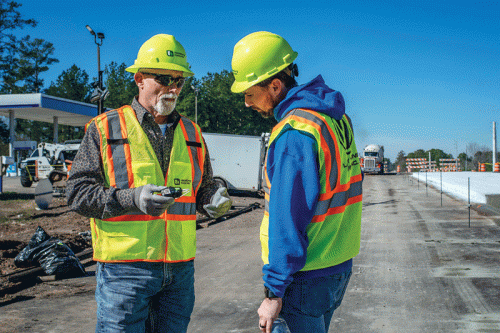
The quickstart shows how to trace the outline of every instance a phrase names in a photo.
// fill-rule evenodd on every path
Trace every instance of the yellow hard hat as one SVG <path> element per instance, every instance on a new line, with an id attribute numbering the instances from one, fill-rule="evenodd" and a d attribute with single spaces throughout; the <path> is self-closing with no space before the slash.
<path id="1" fill-rule="evenodd" d="M 259 31 L 248 35 L 242 39 L 235 45 L 232 60 L 232 69 L 235 79 L 231 89 L 233 93 L 240 93 L 272 76 L 281 71 L 291 64 L 296 58 L 298 53 L 294 51 L 285 39 L 278 35 L 269 32 Z"/>
<path id="2" fill-rule="evenodd" d="M 157 34 L 144 43 L 139 50 L 137 58 L 132 66 L 125 69 L 129 72 L 135 73 L 141 68 L 174 70 L 183 72 L 183 76 L 187 77 L 195 75 L 190 69 L 190 65 L 188 64 L 185 51 L 182 45 L 176 40 L 174 36 L 166 34 Z"/>

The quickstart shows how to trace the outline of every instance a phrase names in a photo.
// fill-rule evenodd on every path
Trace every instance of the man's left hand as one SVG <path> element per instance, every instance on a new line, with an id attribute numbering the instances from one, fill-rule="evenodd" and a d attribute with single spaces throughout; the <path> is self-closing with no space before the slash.
<path id="1" fill-rule="evenodd" d="M 259 320 L 259 327 L 261 331 L 267 333 L 271 333 L 274 321 L 278 316 L 281 310 L 282 306 L 282 298 L 265 298 L 258 310 Z"/>
<path id="2" fill-rule="evenodd" d="M 204 205 L 203 207 L 209 216 L 213 218 L 217 218 L 223 215 L 231 208 L 232 202 L 229 196 L 225 187 L 220 187 L 214 195 L 212 196 L 210 204 Z"/>

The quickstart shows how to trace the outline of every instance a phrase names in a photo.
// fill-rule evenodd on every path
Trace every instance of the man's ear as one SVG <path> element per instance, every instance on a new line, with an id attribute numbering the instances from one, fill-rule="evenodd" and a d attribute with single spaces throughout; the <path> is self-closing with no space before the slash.
<path id="1" fill-rule="evenodd" d="M 269 87 L 269 90 L 273 97 L 275 97 L 280 96 L 285 89 L 285 87 L 282 81 L 276 78 L 273 80 L 272 80 L 268 87 Z"/>
<path id="2" fill-rule="evenodd" d="M 140 88 L 142 87 L 144 83 L 143 82 L 144 77 L 142 73 L 140 72 L 136 72 L 134 75 L 134 81 L 135 81 L 137 86 Z"/>

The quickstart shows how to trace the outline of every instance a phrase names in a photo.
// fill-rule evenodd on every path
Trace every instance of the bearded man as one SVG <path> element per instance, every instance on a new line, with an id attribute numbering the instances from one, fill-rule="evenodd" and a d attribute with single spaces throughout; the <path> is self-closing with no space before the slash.
<path id="1" fill-rule="evenodd" d="M 125 70 L 133 73 L 139 92 L 130 105 L 98 115 L 89 122 L 80 148 L 73 163 L 67 186 L 67 201 L 71 209 L 90 218 L 94 259 L 97 263 L 96 278 L 97 323 L 96 332 L 186 332 L 194 304 L 194 259 L 196 251 L 196 211 L 214 218 L 221 216 L 232 206 L 226 188 L 219 188 L 213 180 L 209 154 L 199 126 L 173 109 L 187 77 L 192 76 L 183 46 L 172 35 L 158 34 L 146 41 L 139 50 L 136 62 Z M 181 192 L 182 196 L 175 199 L 172 193 Z M 171 192 L 170 187 L 179 188 Z"/>

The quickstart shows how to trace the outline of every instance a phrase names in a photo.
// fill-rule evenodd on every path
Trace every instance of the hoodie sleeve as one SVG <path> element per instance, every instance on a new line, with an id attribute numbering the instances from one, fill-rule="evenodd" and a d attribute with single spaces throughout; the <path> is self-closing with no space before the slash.
<path id="1" fill-rule="evenodd" d="M 268 175 L 271 182 L 271 188 L 269 204 L 269 240 L 268 244 L 269 250 L 269 264 L 264 265 L 263 269 L 264 277 L 264 285 L 279 297 L 283 297 L 286 288 L 293 280 L 292 275 L 304 267 L 306 260 L 308 242 L 306 229 L 313 216 L 319 192 L 319 180 L 316 141 L 309 136 L 297 130 L 289 129 L 280 136 L 270 148 L 268 156 Z"/>

